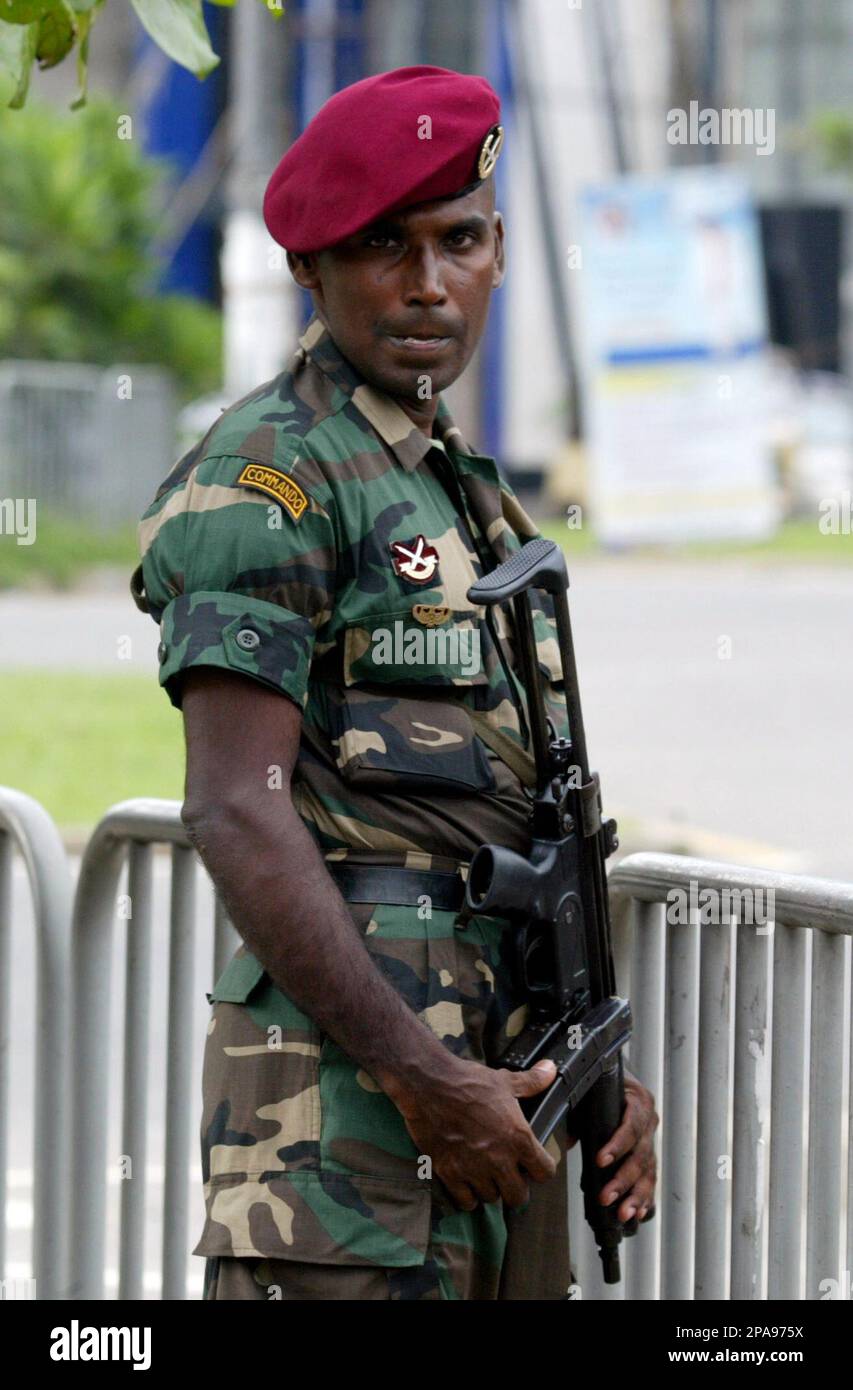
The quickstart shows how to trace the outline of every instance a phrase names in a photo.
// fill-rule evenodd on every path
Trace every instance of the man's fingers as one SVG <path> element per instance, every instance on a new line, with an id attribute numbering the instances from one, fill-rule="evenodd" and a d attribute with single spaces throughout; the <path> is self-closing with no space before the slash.
<path id="1" fill-rule="evenodd" d="M 647 1207 L 650 1200 L 651 1194 L 647 1183 L 640 1180 L 627 1194 L 617 1208 L 617 1214 L 622 1222 L 637 1220 L 641 1211 Z"/>
<path id="2" fill-rule="evenodd" d="M 557 1069 L 555 1063 L 551 1061 L 542 1061 L 531 1068 L 521 1072 L 514 1072 L 507 1069 L 502 1069 L 503 1074 L 508 1080 L 511 1092 L 517 1099 L 538 1094 L 552 1083 L 557 1073 Z"/>
<path id="3" fill-rule="evenodd" d="M 474 1211 L 481 1200 L 468 1184 L 456 1178 L 439 1174 L 455 1206 L 463 1211 Z"/>
<path id="4" fill-rule="evenodd" d="M 488 1204 L 501 1200 L 502 1193 L 497 1182 L 488 1177 L 476 1178 L 474 1186 L 479 1201 Z"/>
<path id="5" fill-rule="evenodd" d="M 524 1206 L 530 1199 L 530 1187 L 516 1166 L 504 1168 L 499 1174 L 497 1179 L 504 1202 L 509 1206 L 513 1208 Z"/>
<path id="6" fill-rule="evenodd" d="M 628 1104 L 621 1124 L 595 1157 L 599 1166 L 607 1166 L 632 1151 L 637 1145 L 645 1132 L 641 1117 L 632 1106 Z"/>
<path id="7" fill-rule="evenodd" d="M 642 1176 L 645 1170 L 645 1165 L 633 1154 L 620 1167 L 611 1180 L 607 1182 L 600 1195 L 599 1199 L 602 1205 L 609 1206 L 614 1201 L 630 1191 Z"/>
<path id="8" fill-rule="evenodd" d="M 529 1140 L 519 1157 L 518 1162 L 534 1181 L 544 1181 L 554 1176 L 557 1168 L 557 1162 L 536 1139 L 532 1131 L 528 1130 Z"/>
<path id="9" fill-rule="evenodd" d="M 622 1166 L 614 1179 L 607 1184 L 600 1195 L 601 1205 L 610 1206 L 616 1201 L 620 1201 L 618 1212 L 621 1220 L 628 1221 L 652 1205 L 655 1185 L 656 1171 L 654 1164 L 648 1164 L 632 1159 Z"/>

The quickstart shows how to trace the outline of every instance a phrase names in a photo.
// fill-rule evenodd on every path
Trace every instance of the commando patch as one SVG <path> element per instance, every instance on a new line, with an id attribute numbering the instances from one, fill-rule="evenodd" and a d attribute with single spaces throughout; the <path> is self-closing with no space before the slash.
<path id="1" fill-rule="evenodd" d="M 293 479 L 278 470 L 264 465 L 252 463 L 246 465 L 237 480 L 237 484 L 254 488 L 264 492 L 273 497 L 282 504 L 297 522 L 308 506 L 308 497 Z"/>

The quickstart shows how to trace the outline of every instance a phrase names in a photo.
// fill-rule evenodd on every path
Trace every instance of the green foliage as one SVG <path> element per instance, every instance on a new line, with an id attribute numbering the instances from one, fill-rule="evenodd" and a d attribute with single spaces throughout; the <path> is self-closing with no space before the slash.
<path id="1" fill-rule="evenodd" d="M 117 572 L 124 584 L 139 560 L 135 523 L 109 529 L 99 528 L 60 514 L 47 512 L 39 502 L 37 521 L 37 542 L 32 545 L 18 545 L 14 534 L 0 533 L 0 590 L 17 588 L 69 590 L 93 569 L 106 567 Z"/>
<path id="2" fill-rule="evenodd" d="M 0 116 L 0 357 L 70 360 L 107 365 L 113 362 L 154 362 L 172 371 L 185 398 L 212 390 L 220 383 L 221 315 L 216 309 L 186 295 L 154 295 L 159 267 L 150 248 L 160 228 L 160 194 L 165 165 L 145 158 L 136 139 L 119 139 L 119 110 L 107 102 L 93 102 L 76 116 L 36 107 Z"/>
<path id="3" fill-rule="evenodd" d="M 141 23 L 155 42 L 175 61 L 187 67 L 199 77 L 205 77 L 220 61 L 211 48 L 202 12 L 201 0 L 130 0 Z"/>
<path id="4" fill-rule="evenodd" d="M 775 563 L 853 564 L 853 551 L 848 534 L 825 534 L 820 531 L 817 512 L 813 517 L 787 518 L 770 538 L 759 540 L 727 539 L 625 546 L 621 551 L 626 557 L 691 561 L 745 559 Z M 542 534 L 562 546 L 569 560 L 608 554 L 595 535 L 594 526 L 587 521 L 580 529 L 568 528 L 562 518 L 538 523 Z"/>
<path id="5" fill-rule="evenodd" d="M 92 26 L 106 0 L 0 0 L 0 107 L 21 108 L 25 103 L 33 62 L 41 69 L 52 67 L 67 57 L 77 47 L 78 91 L 72 109 L 85 105 L 87 98 L 87 72 L 89 39 Z M 203 15 L 202 0 L 129 0 L 144 29 L 169 57 L 202 79 L 217 66 L 220 60 L 211 46 Z M 283 18 L 284 0 L 261 0 L 274 19 Z M 237 0 L 212 0 L 216 5 L 233 6 Z"/>
<path id="6" fill-rule="evenodd" d="M 831 169 L 849 172 L 853 171 L 853 118 L 849 113 L 828 110 L 819 113 L 812 119 L 810 134 L 821 150 L 826 165 Z"/>

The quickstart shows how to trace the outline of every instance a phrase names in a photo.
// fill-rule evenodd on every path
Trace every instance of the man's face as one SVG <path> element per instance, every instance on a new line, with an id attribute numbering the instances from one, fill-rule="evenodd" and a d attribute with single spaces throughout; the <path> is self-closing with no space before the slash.
<path id="1" fill-rule="evenodd" d="M 312 291 L 316 310 L 342 353 L 368 382 L 393 396 L 424 401 L 423 377 L 429 377 L 431 394 L 437 394 L 461 376 L 484 330 L 492 290 L 501 284 L 504 271 L 504 232 L 500 214 L 494 211 L 494 182 L 490 179 L 462 198 L 427 203 L 381 220 L 331 248 L 305 257 L 287 256 L 296 281 Z"/>

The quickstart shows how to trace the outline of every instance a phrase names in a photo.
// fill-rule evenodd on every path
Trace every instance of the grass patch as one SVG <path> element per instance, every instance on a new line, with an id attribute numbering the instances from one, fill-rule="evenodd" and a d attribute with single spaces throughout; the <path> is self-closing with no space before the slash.
<path id="1" fill-rule="evenodd" d="M 97 566 L 112 566 L 120 569 L 128 575 L 138 562 L 138 554 L 135 523 L 107 530 L 100 530 L 80 522 L 46 514 L 40 509 L 37 516 L 36 538 L 32 545 L 18 545 L 15 535 L 0 533 L 0 589 L 37 584 L 46 584 L 59 589 L 69 588 L 87 571 Z"/>
<path id="2" fill-rule="evenodd" d="M 95 567 L 111 567 L 120 573 L 123 587 L 138 562 L 136 524 L 105 531 L 75 521 L 39 512 L 36 542 L 30 546 L 18 545 L 14 536 L 0 533 L 0 588 L 46 586 L 67 590 Z M 853 564 L 853 535 L 822 535 L 814 519 L 800 518 L 785 521 L 776 535 L 765 541 L 706 541 L 672 545 L 629 546 L 619 552 L 603 547 L 590 524 L 578 529 L 568 528 L 559 516 L 539 523 L 543 534 L 563 545 L 570 557 L 622 553 L 637 557 L 692 559 L 765 558 L 769 560 Z"/>
<path id="3" fill-rule="evenodd" d="M 572 530 L 560 519 L 555 518 L 538 523 L 542 534 L 558 543 L 572 556 L 625 554 L 632 557 L 644 557 L 694 560 L 752 558 L 793 562 L 829 564 L 853 564 L 853 535 L 825 535 L 820 532 L 815 519 L 797 518 L 786 520 L 774 536 L 762 541 L 711 540 L 669 545 L 639 545 L 616 549 L 604 547 L 589 526 Z"/>
<path id="4" fill-rule="evenodd" d="M 64 830 L 92 827 L 112 803 L 131 797 L 147 796 L 183 799 L 184 746 L 181 717 L 153 678 L 135 674 L 111 675 L 41 671 L 0 672 L 0 706 L 5 711 L 0 731 L 0 782 L 36 797 Z"/>

